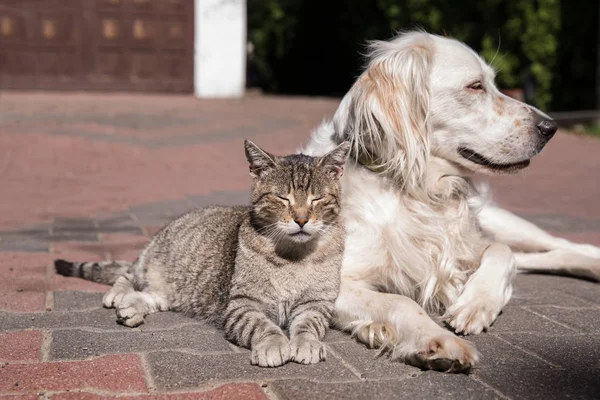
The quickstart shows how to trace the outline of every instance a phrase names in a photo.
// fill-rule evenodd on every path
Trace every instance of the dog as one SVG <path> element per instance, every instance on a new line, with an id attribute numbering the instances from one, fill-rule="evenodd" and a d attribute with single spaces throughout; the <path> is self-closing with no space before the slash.
<path id="1" fill-rule="evenodd" d="M 375 41 L 370 44 L 367 67 L 344 97 L 332 120 L 321 123 L 302 152 L 311 155 L 322 155 L 346 139 L 352 143 L 352 156 L 342 179 L 344 216 L 347 232 L 346 249 L 342 270 L 342 289 L 336 304 L 335 327 L 352 333 L 360 341 L 371 347 L 390 351 L 393 357 L 420 368 L 451 372 L 466 372 L 478 361 L 479 355 L 473 345 L 441 326 L 443 321 L 458 334 L 477 334 L 489 328 L 511 297 L 513 279 L 517 270 L 565 273 L 600 280 L 600 248 L 570 242 L 550 235 L 534 225 L 486 201 L 486 190 L 473 184 L 471 177 L 474 173 L 509 174 L 525 169 L 557 131 L 557 124 L 541 110 L 503 95 L 494 84 L 495 72 L 472 49 L 459 41 L 418 31 L 401 33 L 390 41 Z"/>

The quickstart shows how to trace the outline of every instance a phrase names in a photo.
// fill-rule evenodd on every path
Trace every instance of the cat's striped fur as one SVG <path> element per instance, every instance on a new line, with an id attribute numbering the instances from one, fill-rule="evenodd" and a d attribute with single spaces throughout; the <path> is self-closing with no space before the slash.
<path id="1" fill-rule="evenodd" d="M 340 271 L 344 247 L 344 232 L 340 214 L 341 191 L 339 181 L 350 146 L 346 142 L 323 157 L 297 155 L 274 157 L 247 140 L 245 147 L 253 178 L 252 203 L 251 207 L 211 207 L 190 212 L 177 219 L 158 232 L 132 265 L 123 262 L 79 263 L 57 260 L 55 264 L 58 273 L 115 285 L 104 297 L 104 306 L 116 308 L 118 322 L 133 327 L 142 323 L 146 315 L 157 311 L 170 310 L 205 319 L 221 327 L 229 340 L 252 349 L 251 363 L 263 366 L 279 366 L 290 360 L 302 363 L 315 363 L 325 358 L 325 349 L 321 341 L 329 325 L 340 284 Z M 288 328 L 290 338 L 283 332 Z"/>

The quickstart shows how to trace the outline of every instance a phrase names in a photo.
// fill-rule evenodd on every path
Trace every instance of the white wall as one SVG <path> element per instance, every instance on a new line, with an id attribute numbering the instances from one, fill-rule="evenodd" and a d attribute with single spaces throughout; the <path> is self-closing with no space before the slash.
<path id="1" fill-rule="evenodd" d="M 246 67 L 246 0 L 195 0 L 195 31 L 194 80 L 196 96 L 204 98 L 227 98 L 243 96 L 245 87 Z"/>

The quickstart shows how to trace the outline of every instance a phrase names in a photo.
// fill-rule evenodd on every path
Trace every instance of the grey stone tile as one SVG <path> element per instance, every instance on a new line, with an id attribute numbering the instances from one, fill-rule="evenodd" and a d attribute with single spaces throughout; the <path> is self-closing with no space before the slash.
<path id="1" fill-rule="evenodd" d="M 600 308 L 584 308 L 580 309 L 564 308 L 548 306 L 530 306 L 528 308 L 537 313 L 549 318 L 565 324 L 574 328 L 581 332 L 597 334 L 600 334 Z"/>
<path id="2" fill-rule="evenodd" d="M 40 329 L 88 328 L 103 330 L 126 330 L 131 329 L 118 324 L 116 321 L 115 311 L 111 309 L 98 309 L 94 310 L 77 312 L 67 312 L 69 311 L 23 314 L 0 312 L 0 330 L 9 331 L 9 330 Z M 169 329 L 186 324 L 193 324 L 205 326 L 202 322 L 193 320 L 180 314 L 168 312 L 162 312 L 147 316 L 143 325 L 136 329 L 142 330 L 163 329 Z"/>
<path id="3" fill-rule="evenodd" d="M 541 282 L 533 278 L 541 276 L 522 275 L 518 275 L 514 283 L 514 290 L 509 305 L 556 305 L 568 307 L 581 307 L 588 306 L 589 302 L 583 299 L 550 286 L 546 286 Z M 552 280 L 552 285 L 559 285 L 563 280 L 558 277 L 559 281 Z"/>
<path id="4" fill-rule="evenodd" d="M 476 365 L 475 370 L 483 368 L 497 368 L 502 367 L 518 369 L 521 368 L 548 368 L 550 364 L 521 350 L 517 347 L 498 338 L 488 334 L 479 334 L 481 335 L 469 336 L 467 339 L 475 345 L 481 356 L 480 362 Z"/>
<path id="5" fill-rule="evenodd" d="M 50 236 L 50 241 L 55 242 L 65 241 L 84 242 L 96 242 L 99 240 L 97 231 L 70 231 L 54 231 Z"/>
<path id="6" fill-rule="evenodd" d="M 491 333 L 512 332 L 535 332 L 547 334 L 572 334 L 574 331 L 532 313 L 520 307 L 515 307 L 507 306 L 489 330 Z"/>
<path id="7" fill-rule="evenodd" d="M 584 366 L 573 369 L 547 369 L 515 370 L 508 368 L 491 368 L 476 372 L 477 376 L 485 382 L 515 400 L 534 400 L 597 399 L 600 392 L 600 370 L 588 369 Z"/>
<path id="8" fill-rule="evenodd" d="M 563 278 L 565 283 L 561 286 L 561 290 L 576 297 L 581 298 L 587 301 L 596 305 L 600 306 L 600 284 L 593 282 L 586 281 L 573 279 Z"/>
<path id="9" fill-rule="evenodd" d="M 33 236 L 25 235 L 18 233 L 0 233 L 0 251 L 11 251 L 34 252 L 49 252 L 49 243 L 47 237 L 43 239 Z"/>
<path id="10" fill-rule="evenodd" d="M 504 334 L 500 336 L 508 341 L 532 352 L 558 366 L 567 367 L 574 370 L 584 368 L 600 368 L 600 335 L 574 335 L 550 336 L 531 334 Z"/>
<path id="11" fill-rule="evenodd" d="M 102 215 L 96 217 L 97 222 L 97 226 L 100 228 L 110 226 L 118 226 L 136 224 L 131 214 L 127 211 L 122 212 L 118 212 Z"/>
<path id="12" fill-rule="evenodd" d="M 186 198 L 182 199 L 164 201 L 160 203 L 162 207 L 169 210 L 170 215 L 172 215 L 173 219 L 188 212 L 188 211 L 192 210 L 196 208 L 195 204 Z"/>
<path id="13" fill-rule="evenodd" d="M 159 331 L 150 331 L 132 330 L 116 332 L 96 332 L 81 330 L 55 330 L 52 334 L 51 358 L 56 360 L 63 359 L 84 359 L 93 355 L 180 349 L 189 350 L 200 353 L 207 352 L 232 352 L 231 347 L 221 334 L 202 331 L 196 326 L 185 326 L 178 329 Z"/>
<path id="14" fill-rule="evenodd" d="M 27 237 L 36 239 L 42 241 L 48 240 L 50 235 L 50 226 L 42 226 L 30 228 L 14 231 L 5 232 L 1 232 L 0 235 L 14 235 L 20 237 Z"/>
<path id="15" fill-rule="evenodd" d="M 57 312 L 60 311 L 78 311 L 102 308 L 102 299 L 105 293 L 95 293 L 72 291 L 56 291 L 54 294 L 54 306 L 53 311 Z"/>
<path id="16" fill-rule="evenodd" d="M 143 233 L 138 223 L 133 218 L 130 212 L 119 212 L 112 214 L 102 216 L 97 218 L 97 230 L 101 233 L 130 233 L 142 235 Z"/>
<path id="17" fill-rule="evenodd" d="M 75 229 L 80 228 L 94 228 L 96 224 L 95 223 L 94 219 L 90 218 L 78 217 L 75 218 L 71 217 L 58 217 L 54 219 L 53 224 L 54 229 L 66 229 L 71 228 Z"/>
<path id="18" fill-rule="evenodd" d="M 280 400 L 304 400 L 375 399 L 379 400 L 396 399 L 496 399 L 500 398 L 496 393 L 465 375 L 447 374 L 435 372 L 426 372 L 412 378 L 393 380 L 348 382 L 341 382 L 317 383 L 304 380 L 294 380 L 276 381 L 271 386 Z"/>
<path id="19" fill-rule="evenodd" d="M 334 329 L 329 328 L 331 329 L 328 329 L 324 338 L 323 341 L 327 343 L 346 342 L 354 342 L 355 340 L 347 333 Z"/>
<path id="20" fill-rule="evenodd" d="M 211 381 L 235 380 L 239 381 L 250 380 L 271 380 L 289 378 L 305 378 L 317 381 L 322 380 L 344 380 L 348 381 L 357 380 L 356 376 L 337 359 L 330 356 L 327 361 L 312 365 L 302 365 L 294 363 L 290 363 L 278 368 L 263 368 L 251 365 L 249 353 L 216 354 L 198 355 L 181 352 L 172 351 L 150 353 L 147 358 L 154 381 L 159 390 L 173 390 L 196 387 Z"/>
<path id="21" fill-rule="evenodd" d="M 356 342 L 348 342 L 346 343 L 334 343 L 328 345 L 333 351 L 347 363 L 353 366 L 360 373 L 362 378 L 370 379 L 389 378 L 398 378 L 410 374 L 420 372 L 419 369 L 407 365 L 402 362 L 390 360 L 387 355 L 383 355 L 379 356 L 379 350 L 372 349 L 368 349 L 363 345 Z M 332 357 L 328 355 L 328 358 Z"/>
<path id="22" fill-rule="evenodd" d="M 579 279 L 547 275 L 519 274 L 515 281 L 515 285 L 516 289 L 533 297 L 538 293 L 544 293 L 544 296 L 550 296 L 555 293 L 566 293 L 575 298 L 600 305 L 600 284 Z M 551 304 L 566 306 L 580 306 L 581 304 L 560 303 L 552 302 Z M 562 301 L 567 300 L 564 297 Z"/>
<path id="23" fill-rule="evenodd" d="M 163 204 L 161 201 L 157 203 L 150 203 L 132 207 L 128 209 L 135 217 L 137 223 L 144 225 L 164 225 L 171 221 L 176 217 L 170 209 L 167 204 Z"/>

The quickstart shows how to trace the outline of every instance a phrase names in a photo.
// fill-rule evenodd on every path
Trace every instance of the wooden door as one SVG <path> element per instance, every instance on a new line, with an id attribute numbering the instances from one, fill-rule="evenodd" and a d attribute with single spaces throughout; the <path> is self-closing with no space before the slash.
<path id="1" fill-rule="evenodd" d="M 0 0 L 0 86 L 5 89 L 86 89 L 185 92 L 193 92 L 193 0 Z"/>

